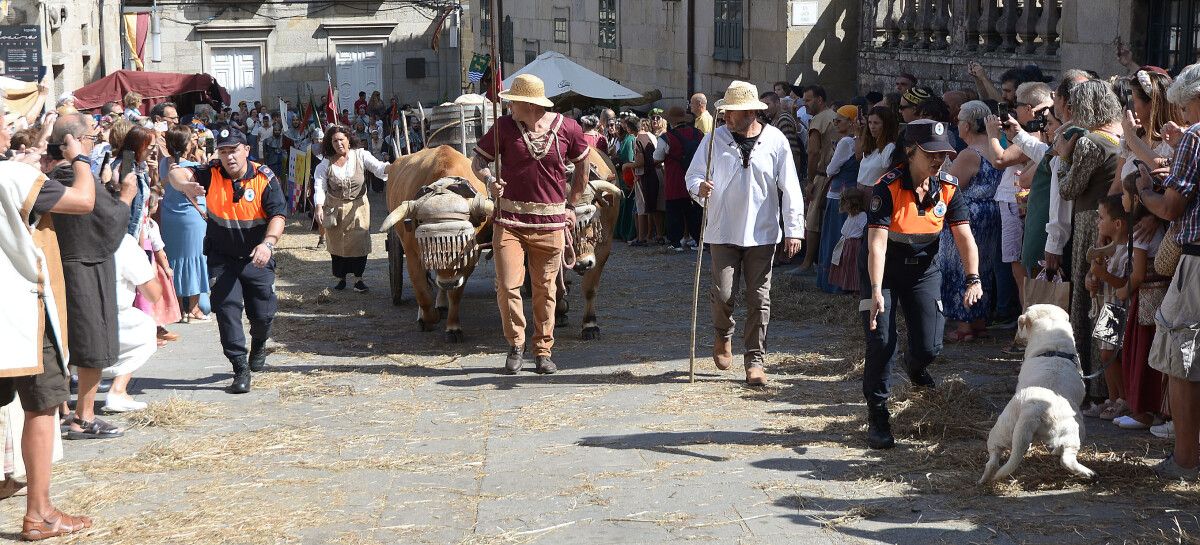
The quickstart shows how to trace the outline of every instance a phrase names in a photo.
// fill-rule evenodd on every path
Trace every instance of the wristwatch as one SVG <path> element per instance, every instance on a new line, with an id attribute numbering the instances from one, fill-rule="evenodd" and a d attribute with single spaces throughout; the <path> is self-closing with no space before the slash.
<path id="1" fill-rule="evenodd" d="M 267 241 L 264 241 L 263 244 L 264 245 L 273 253 L 275 249 L 275 243 Z"/>
<path id="2" fill-rule="evenodd" d="M 80 154 L 73 158 L 71 162 L 82 162 L 90 166 L 93 164 L 90 159 L 87 155 Z"/>

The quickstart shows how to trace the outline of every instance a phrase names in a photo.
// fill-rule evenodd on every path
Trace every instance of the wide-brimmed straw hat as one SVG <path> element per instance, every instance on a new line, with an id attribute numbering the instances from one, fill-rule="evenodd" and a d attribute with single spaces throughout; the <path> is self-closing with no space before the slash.
<path id="1" fill-rule="evenodd" d="M 724 98 L 717 101 L 716 105 L 717 111 L 740 110 L 765 110 L 769 106 L 759 99 L 759 94 L 756 86 L 750 83 L 742 81 L 733 81 L 725 92 Z"/>
<path id="2" fill-rule="evenodd" d="M 553 103 L 545 96 L 545 89 L 544 82 L 539 78 L 531 74 L 522 74 L 515 77 L 510 89 L 504 91 L 499 94 L 500 98 L 511 101 L 528 103 L 548 108 L 553 107 Z"/>

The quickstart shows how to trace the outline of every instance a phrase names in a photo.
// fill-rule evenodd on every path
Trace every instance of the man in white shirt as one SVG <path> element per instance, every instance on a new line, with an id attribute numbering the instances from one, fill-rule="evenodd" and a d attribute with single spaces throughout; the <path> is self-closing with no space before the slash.
<path id="1" fill-rule="evenodd" d="M 1050 189 L 1050 206 L 1045 255 L 1046 269 L 1050 271 L 1059 271 L 1065 264 L 1062 257 L 1070 240 L 1072 231 L 1073 202 L 1061 198 L 1057 172 L 1060 159 L 1056 157 L 1051 164 L 1052 174 Z M 1066 107 L 1070 89 L 1079 83 L 1089 79 L 1089 74 L 1080 70 L 1068 70 L 1063 75 L 1063 80 L 1054 96 L 1054 112 L 1063 123 L 1056 138 L 1061 138 L 1073 128 Z"/>
<path id="2" fill-rule="evenodd" d="M 707 200 L 708 221 L 704 228 L 704 241 L 710 244 L 712 255 L 712 314 L 715 331 L 714 362 L 719 369 L 728 369 L 732 363 L 733 306 L 739 278 L 744 278 L 746 285 L 745 367 L 748 385 L 765 386 L 766 378 L 763 368 L 766 332 L 769 319 L 771 268 L 776 245 L 782 241 L 789 259 L 799 251 L 804 232 L 804 202 L 789 143 L 781 131 L 758 121 L 757 112 L 766 108 L 753 84 L 734 80 L 716 107 L 725 114 L 725 124 L 704 137 L 685 176 L 688 192 L 694 198 Z M 711 175 L 706 179 L 709 143 L 712 142 Z"/>

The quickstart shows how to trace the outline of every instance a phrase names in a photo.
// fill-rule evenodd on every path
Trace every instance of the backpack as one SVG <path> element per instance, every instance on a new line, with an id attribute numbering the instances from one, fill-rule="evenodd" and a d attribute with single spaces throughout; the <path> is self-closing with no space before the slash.
<path id="1" fill-rule="evenodd" d="M 698 149 L 703 137 L 699 130 L 693 127 L 686 127 L 682 129 L 672 129 L 667 131 L 679 145 L 682 153 L 677 160 L 685 170 L 690 166 L 694 156 Z M 683 137 L 684 131 L 689 131 L 692 138 L 687 138 Z M 674 143 L 669 143 L 671 152 L 676 149 Z"/>

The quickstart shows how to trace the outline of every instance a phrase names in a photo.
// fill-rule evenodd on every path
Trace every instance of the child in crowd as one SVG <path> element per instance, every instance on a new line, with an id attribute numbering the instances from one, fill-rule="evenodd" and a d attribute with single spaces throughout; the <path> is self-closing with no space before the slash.
<path id="1" fill-rule="evenodd" d="M 152 304 L 164 297 L 161 285 L 155 278 L 154 269 L 133 237 L 127 234 L 115 255 L 115 264 L 117 280 L 118 330 L 119 351 L 117 364 L 104 370 L 105 375 L 113 379 L 103 409 L 107 412 L 124 412 L 145 409 L 148 404 L 134 399 L 126 392 L 132 373 L 146 363 L 156 350 L 154 319 L 133 305 L 135 294 Z"/>
<path id="2" fill-rule="evenodd" d="M 1149 355 L 1156 328 L 1154 316 L 1166 292 L 1170 279 L 1157 274 L 1154 270 L 1153 263 L 1167 231 L 1160 223 L 1152 238 L 1147 243 L 1135 238 L 1128 285 L 1116 291 L 1116 297 L 1129 301 L 1127 323 L 1122 349 L 1121 364 L 1124 374 L 1125 397 L 1131 415 L 1115 417 L 1114 424 L 1127 429 L 1152 429 L 1157 436 L 1168 437 L 1174 426 L 1169 422 L 1155 426 L 1156 416 L 1163 412 L 1163 375 L 1149 366 Z M 1141 205 L 1135 181 L 1139 174 L 1135 171 L 1123 179 L 1123 205 L 1129 216 L 1128 223 L 1135 225 L 1150 213 Z"/>
<path id="3" fill-rule="evenodd" d="M 149 196 L 147 205 L 149 212 L 146 217 L 146 225 L 143 230 L 144 236 L 143 249 L 150 253 L 149 260 L 153 263 L 163 295 L 158 302 L 151 303 L 142 298 L 137 301 L 136 306 L 155 319 L 158 326 L 157 335 L 160 347 L 167 341 L 174 341 L 178 339 L 178 334 L 169 331 L 163 326 L 180 321 L 181 312 L 173 283 L 173 271 L 170 267 L 158 224 L 152 217 L 158 211 L 159 195 L 153 194 Z"/>
<path id="4" fill-rule="evenodd" d="M 1116 290 L 1126 286 L 1128 277 L 1128 217 L 1120 195 L 1111 195 L 1099 201 L 1098 244 L 1102 241 L 1111 241 L 1106 246 L 1089 251 L 1090 269 L 1086 278 L 1086 287 L 1093 296 L 1091 316 L 1096 317 L 1105 304 L 1116 302 Z M 1084 411 L 1084 415 L 1108 420 L 1127 415 L 1129 411 L 1125 396 L 1121 363 L 1116 354 L 1118 348 L 1110 344 L 1101 342 L 1099 348 L 1101 365 L 1111 361 L 1104 370 L 1104 377 L 1108 390 L 1108 399 L 1102 404 L 1094 406 Z"/>
<path id="5" fill-rule="evenodd" d="M 866 210 L 867 194 L 863 187 L 847 187 L 843 190 L 839 206 L 841 213 L 848 214 L 841 230 L 841 237 L 832 254 L 830 274 L 830 283 L 856 295 L 859 291 L 859 255 L 867 220 Z"/>

